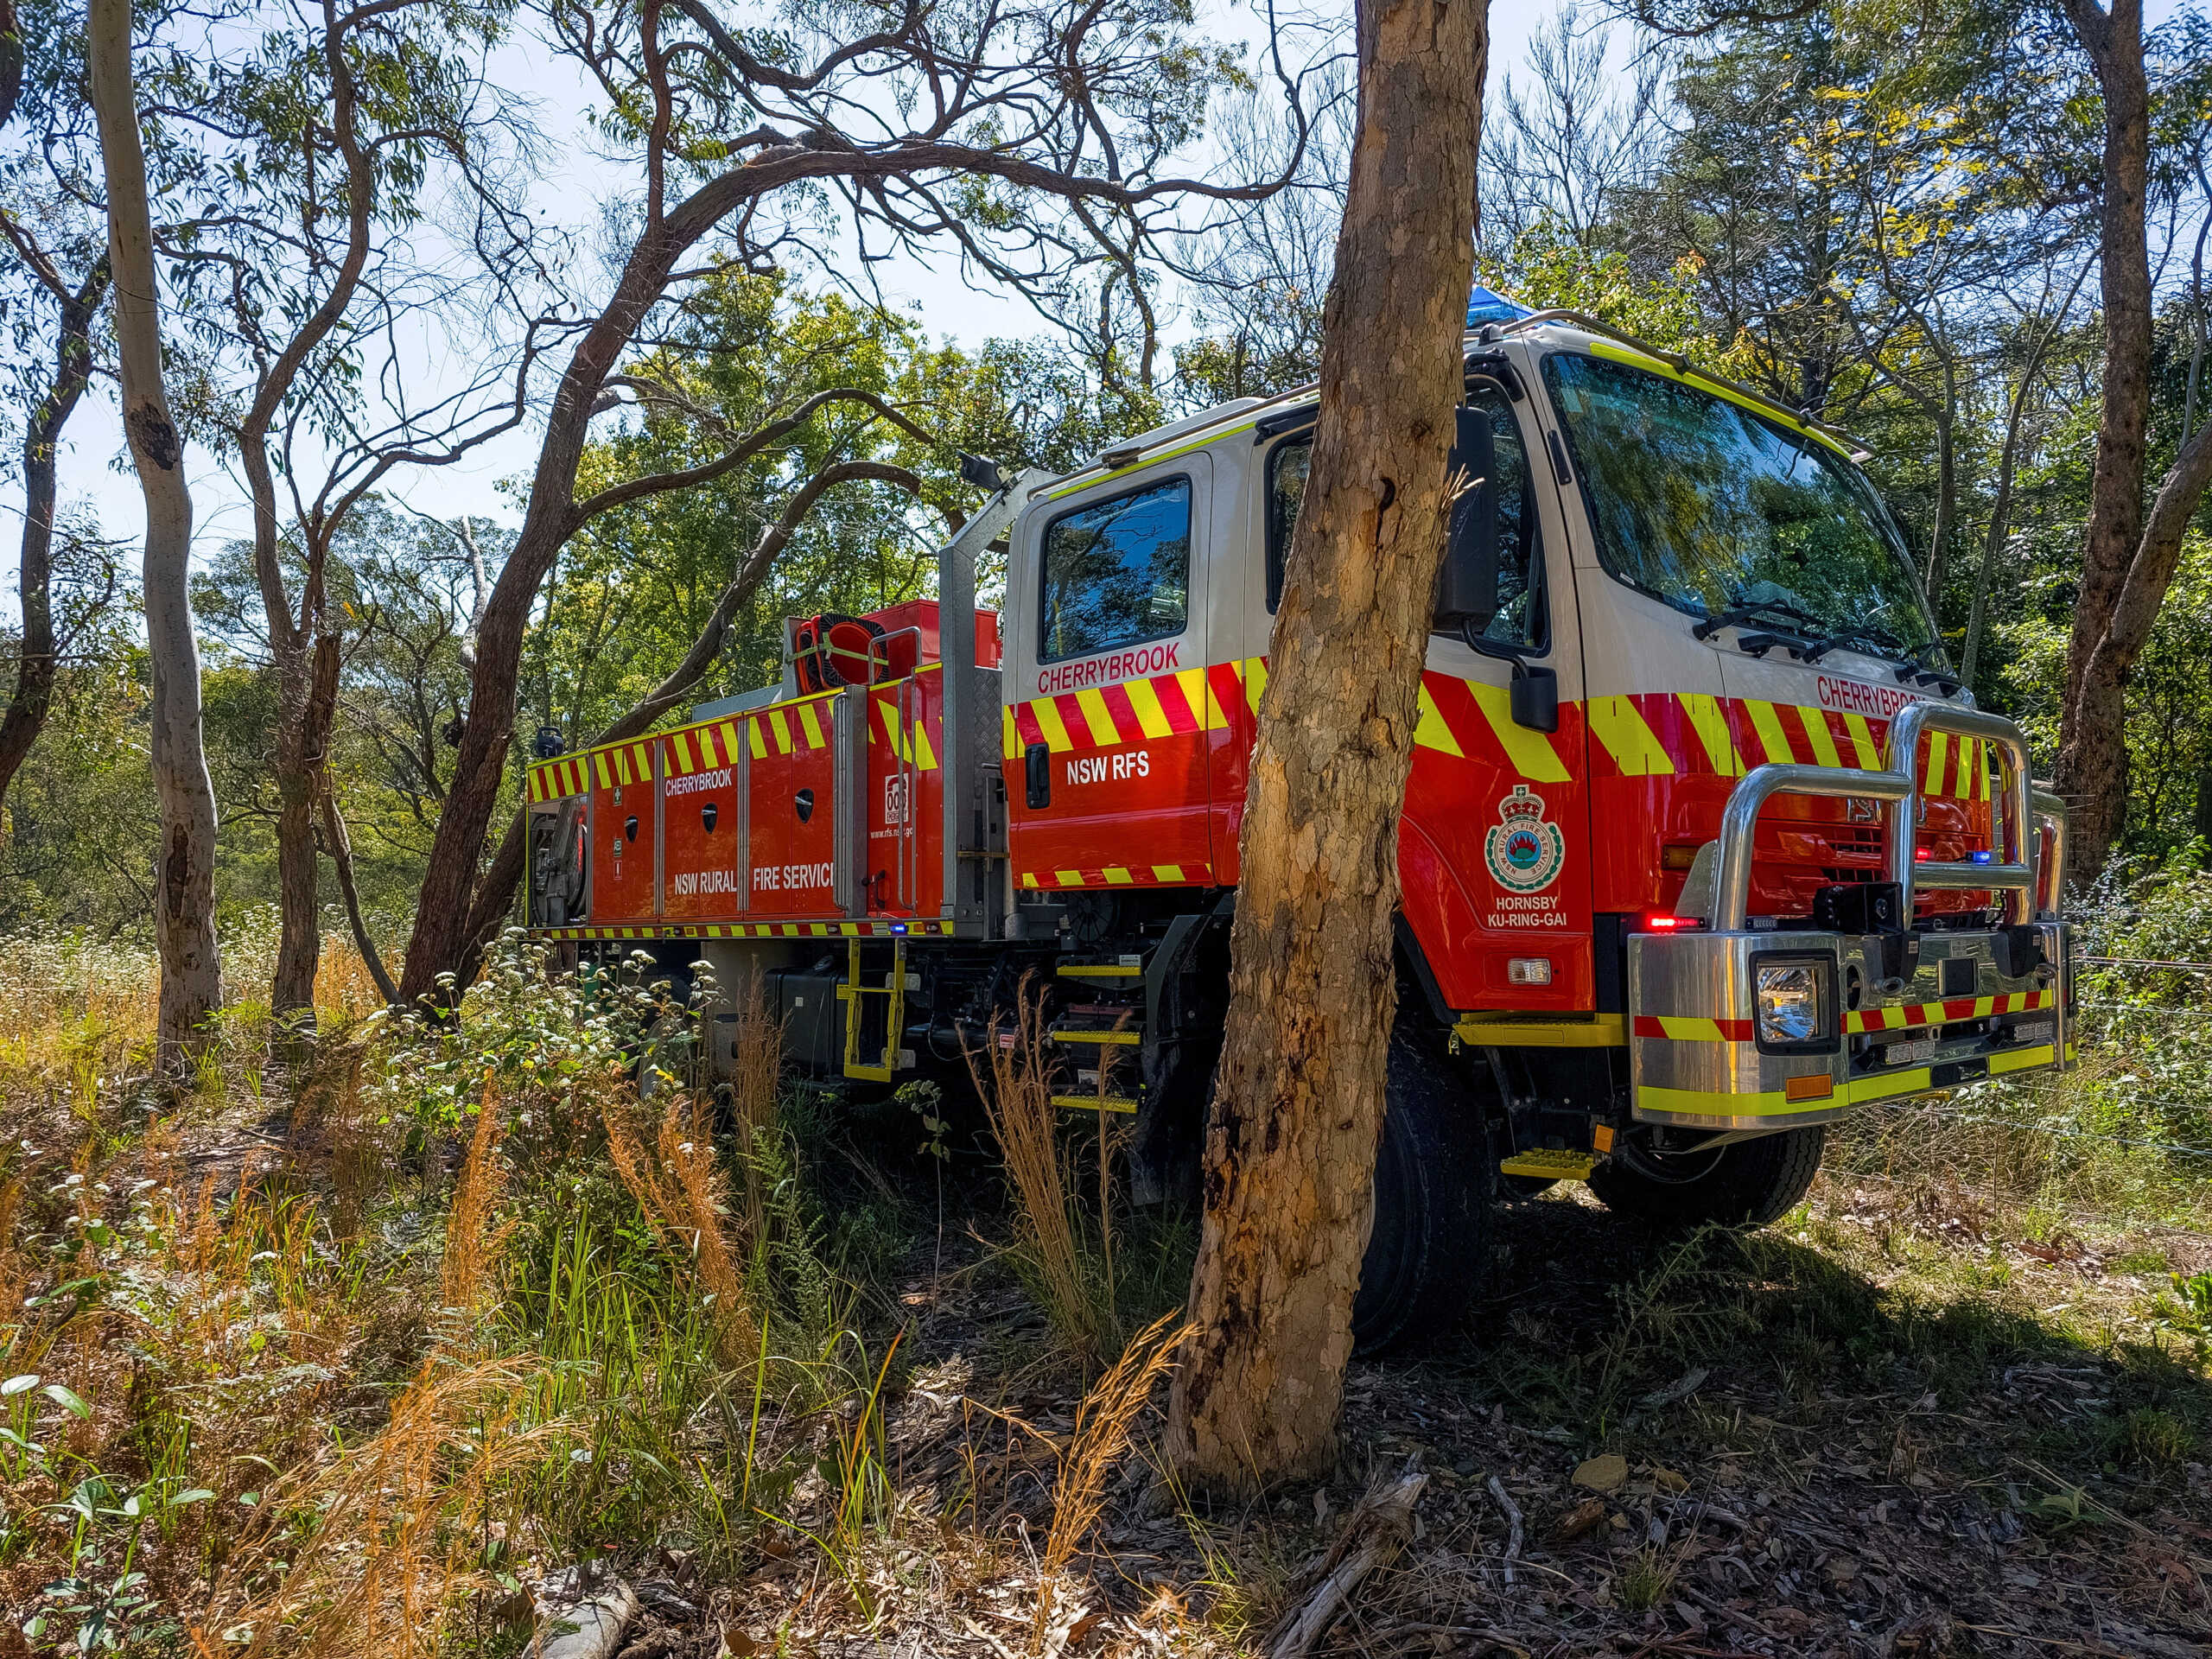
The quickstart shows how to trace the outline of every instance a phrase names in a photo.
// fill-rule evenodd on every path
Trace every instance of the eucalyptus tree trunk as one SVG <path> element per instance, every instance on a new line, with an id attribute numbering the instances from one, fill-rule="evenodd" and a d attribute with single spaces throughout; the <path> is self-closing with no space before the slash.
<path id="1" fill-rule="evenodd" d="M 1205 1216 L 1189 1308 L 1196 1329 L 1174 1383 L 1169 1429 L 1173 1452 L 1198 1482 L 1241 1487 L 1332 1469 L 1354 1297 L 1370 1224 L 1372 1178 L 1395 1001 L 1392 922 L 1399 898 L 1396 846 L 1451 489 L 1446 469 L 1463 381 L 1461 338 L 1471 278 L 1480 96 L 1488 41 L 1485 4 L 1384 0 L 1358 11 L 1359 113 L 1346 206 L 1325 313 L 1320 401 L 1311 469 L 1275 625 L 1240 845 L 1243 872 L 1231 942 L 1231 1004 L 1204 1158 Z"/>
<path id="2" fill-rule="evenodd" d="M 52 607 L 52 553 L 58 492 L 56 455 L 59 439 L 88 384 L 92 368 L 91 326 L 108 287 L 108 262 L 100 259 L 79 288 L 61 301 L 54 378 L 27 423 L 23 449 L 25 513 L 18 568 L 22 629 L 16 687 L 0 725 L 0 800 L 5 793 L 46 722 L 59 667 Z"/>
<path id="3" fill-rule="evenodd" d="M 129 0 L 91 0 L 86 26 L 90 94 L 99 126 L 105 174 L 124 429 L 140 481 L 146 511 L 143 600 L 151 676 L 150 749 L 160 829 L 154 922 L 161 966 L 157 1065 L 164 1077 L 178 1077 L 207 1040 L 207 1019 L 221 1003 L 221 969 L 212 899 L 218 811 L 203 750 L 200 664 L 188 584 L 193 512 L 178 431 L 170 416 L 163 384 L 158 297 L 144 158 L 130 60 L 132 14 Z"/>

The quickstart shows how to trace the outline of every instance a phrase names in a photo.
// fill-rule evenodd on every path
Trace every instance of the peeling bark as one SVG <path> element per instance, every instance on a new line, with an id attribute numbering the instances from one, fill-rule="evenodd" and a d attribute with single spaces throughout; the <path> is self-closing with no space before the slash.
<path id="1" fill-rule="evenodd" d="M 1395 997 L 1392 923 L 1399 896 L 1396 844 L 1452 484 L 1446 469 L 1462 382 L 1460 341 L 1471 272 L 1476 156 L 1487 28 L 1484 6 L 1400 0 L 1361 10 L 1358 120 L 1345 214 L 1325 309 L 1320 402 L 1312 463 L 1273 639 L 1241 840 L 1242 878 L 1232 936 L 1231 1006 L 1204 1156 L 1205 1217 L 1189 1310 L 1196 1329 L 1173 1383 L 1171 1452 L 1198 1482 L 1244 1489 L 1332 1468 L 1354 1296 L 1371 1217 L 1372 1173 Z"/>

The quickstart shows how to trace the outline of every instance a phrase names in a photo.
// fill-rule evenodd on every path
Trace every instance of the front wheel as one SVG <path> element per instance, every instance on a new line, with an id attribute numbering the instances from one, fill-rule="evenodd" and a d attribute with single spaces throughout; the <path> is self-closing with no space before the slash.
<path id="1" fill-rule="evenodd" d="M 1783 1217 L 1803 1198 L 1818 1170 L 1824 1144 L 1824 1125 L 1769 1134 L 1711 1149 L 1662 1154 L 1630 1143 L 1589 1174 L 1588 1185 L 1608 1209 L 1657 1226 L 1686 1229 L 1707 1224 L 1750 1227 L 1765 1225 Z"/>
<path id="2" fill-rule="evenodd" d="M 1356 1353 L 1368 1356 L 1448 1328 L 1479 1285 L 1489 1248 L 1495 1172 L 1479 1104 L 1445 1062 L 1407 1033 L 1402 1023 L 1391 1042 L 1374 1178 L 1374 1219 L 1351 1317 Z"/>

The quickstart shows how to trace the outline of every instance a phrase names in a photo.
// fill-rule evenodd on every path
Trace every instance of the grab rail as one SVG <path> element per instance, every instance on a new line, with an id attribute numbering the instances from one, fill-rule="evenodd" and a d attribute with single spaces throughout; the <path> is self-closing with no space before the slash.
<path id="1" fill-rule="evenodd" d="M 2055 890 L 2046 903 L 2043 825 L 2050 826 L 2050 861 L 2062 867 L 2066 810 L 2057 798 L 2034 790 L 2029 777 L 2025 741 L 2013 723 L 1984 711 L 1932 702 L 1917 702 L 1899 709 L 1888 726 L 1885 768 L 1875 772 L 1774 762 L 1754 768 L 1735 784 L 1724 809 L 1716 859 L 1713 926 L 1719 932 L 1741 931 L 1747 926 L 1756 823 L 1765 805 L 1777 795 L 1871 798 L 1888 804 L 1890 822 L 1884 840 L 1885 878 L 1902 888 L 1901 914 L 1909 926 L 1916 888 L 1987 889 L 2006 892 L 2012 921 L 2025 922 L 2056 911 Z M 1922 861 L 1916 844 L 1921 791 L 1917 776 L 1920 741 L 1937 733 L 1991 743 L 2003 756 L 2000 838 L 1992 862 Z"/>

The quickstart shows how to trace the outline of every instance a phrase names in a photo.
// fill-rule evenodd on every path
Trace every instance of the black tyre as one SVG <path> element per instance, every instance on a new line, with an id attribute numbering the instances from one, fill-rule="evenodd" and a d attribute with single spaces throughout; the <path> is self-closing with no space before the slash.
<path id="1" fill-rule="evenodd" d="M 1376 1158 L 1374 1221 L 1351 1318 L 1356 1351 L 1367 1356 L 1447 1330 L 1480 1284 L 1488 1252 L 1496 1173 L 1478 1102 L 1442 1060 L 1407 1033 L 1402 1024 L 1391 1046 L 1386 1084 L 1386 1109 Z"/>
<path id="2" fill-rule="evenodd" d="M 1707 1224 L 1756 1228 L 1778 1219 L 1802 1199 L 1820 1166 L 1826 1128 L 1815 1126 L 1770 1134 L 1702 1152 L 1663 1156 L 1630 1144 L 1592 1172 L 1587 1182 L 1595 1195 L 1611 1211 L 1663 1228 L 1690 1228 Z"/>

